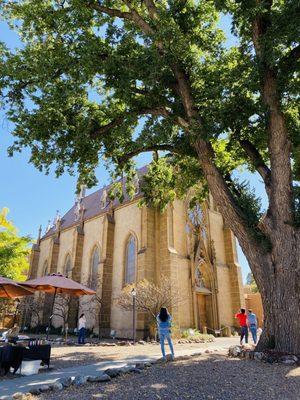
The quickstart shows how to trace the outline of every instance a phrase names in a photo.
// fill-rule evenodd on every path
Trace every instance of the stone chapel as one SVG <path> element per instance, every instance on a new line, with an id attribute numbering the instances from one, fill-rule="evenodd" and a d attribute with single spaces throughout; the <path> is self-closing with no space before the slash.
<path id="1" fill-rule="evenodd" d="M 235 325 L 234 315 L 240 307 L 244 305 L 244 299 L 241 272 L 237 257 L 236 240 L 230 229 L 226 226 L 211 197 L 205 203 L 191 211 L 188 207 L 188 200 L 175 200 L 164 213 L 147 207 L 139 207 L 138 202 L 142 195 L 137 182 L 137 191 L 133 200 L 126 197 L 123 202 L 109 201 L 108 193 L 109 187 L 105 187 L 85 197 L 84 189 L 73 206 L 63 217 L 57 216 L 53 224 L 49 225 L 44 235 L 40 235 L 32 249 L 29 275 L 30 279 L 48 274 L 59 272 L 96 290 L 97 297 L 101 299 L 101 306 L 98 313 L 87 317 L 87 327 L 103 335 L 109 335 L 112 329 L 120 339 L 132 337 L 132 312 L 119 309 L 115 301 L 125 285 L 145 278 L 157 284 L 163 274 L 176 286 L 182 301 L 171 309 L 174 321 L 180 329 L 195 328 L 209 333 L 222 327 Z M 75 328 L 78 314 L 87 301 L 72 299 L 69 309 L 69 328 Z M 137 334 L 140 338 L 149 336 L 149 329 L 146 317 L 138 312 L 137 323 Z M 45 325 L 49 317 L 49 308 L 45 304 L 42 319 Z M 195 226 L 200 233 L 196 246 L 194 230 Z M 58 318 L 53 318 L 53 326 L 60 326 L 61 322 Z"/>

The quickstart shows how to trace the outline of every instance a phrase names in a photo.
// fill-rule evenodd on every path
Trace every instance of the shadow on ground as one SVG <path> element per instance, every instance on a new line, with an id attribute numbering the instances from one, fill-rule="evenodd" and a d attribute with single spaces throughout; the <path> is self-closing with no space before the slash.
<path id="1" fill-rule="evenodd" d="M 108 354 L 101 356 L 102 354 L 89 352 L 75 352 L 67 354 L 62 357 L 56 356 L 51 358 L 51 367 L 58 369 L 67 368 L 79 365 L 87 365 L 99 362 L 106 361 L 113 361 L 119 358 L 118 354 Z"/>
<path id="2" fill-rule="evenodd" d="M 86 399 L 133 400 L 144 399 L 151 400 L 164 399 L 181 400 L 185 399 L 244 400 L 255 400 L 259 399 L 266 400 L 299 400 L 300 386 L 300 367 L 291 367 L 275 364 L 267 364 L 255 361 L 232 359 L 219 355 L 209 355 L 184 361 L 157 365 L 145 370 L 141 374 L 125 375 L 115 379 L 107 384 L 86 386 L 79 389 L 73 388 L 61 393 L 60 399 Z M 39 398 L 41 399 L 54 400 L 56 395 L 50 393 Z"/>

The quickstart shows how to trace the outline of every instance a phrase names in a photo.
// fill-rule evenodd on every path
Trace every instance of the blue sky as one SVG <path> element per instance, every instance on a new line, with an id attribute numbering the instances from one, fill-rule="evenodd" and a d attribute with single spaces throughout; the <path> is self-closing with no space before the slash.
<path id="1" fill-rule="evenodd" d="M 45 230 L 48 220 L 53 220 L 58 209 L 62 215 L 73 205 L 75 196 L 76 178 L 65 174 L 58 179 L 56 179 L 54 174 L 45 175 L 37 170 L 29 163 L 30 153 L 29 149 L 25 150 L 11 158 L 7 157 L 7 147 L 13 142 L 13 138 L 10 132 L 13 130 L 13 125 L 9 123 L 3 112 L 0 109 L 0 180 L 1 184 L 0 199 L 0 209 L 5 206 L 9 208 L 10 212 L 9 216 L 14 222 L 19 229 L 20 233 L 24 235 L 30 235 L 35 239 L 40 223 Z M 10 48 L 14 48 L 20 45 L 18 38 L 15 32 L 11 31 L 5 23 L 0 21 L 0 40 L 5 42 Z M 252 175 L 248 173 L 243 173 L 240 178 L 244 180 L 249 180 L 251 186 L 255 188 L 257 195 L 261 197 L 265 206 L 266 198 L 262 184 L 256 175 Z M 236 39 L 230 34 L 230 19 L 227 17 L 223 17 L 220 24 L 227 35 L 227 42 L 228 46 L 236 43 Z M 108 173 L 102 165 L 97 170 L 97 175 L 100 187 L 108 183 L 109 179 Z M 244 280 L 249 270 L 248 264 L 240 248 L 238 248 L 239 256 L 239 261 L 242 267 Z M 137 163 L 139 167 L 149 162 L 151 156 L 147 154 L 139 157 Z"/>

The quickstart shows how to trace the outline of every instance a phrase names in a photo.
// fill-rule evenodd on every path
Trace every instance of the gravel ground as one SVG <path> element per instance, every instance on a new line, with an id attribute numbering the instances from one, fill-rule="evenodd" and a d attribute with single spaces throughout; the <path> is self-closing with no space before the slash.
<path id="1" fill-rule="evenodd" d="M 147 343 L 143 345 L 138 344 L 135 346 L 116 346 L 112 347 L 108 346 L 102 346 L 96 347 L 85 345 L 87 346 L 69 346 L 53 347 L 51 351 L 51 367 L 55 369 L 67 368 L 73 366 L 90 364 L 102 361 L 110 361 L 122 359 L 129 357 L 145 355 L 149 356 L 157 354 L 160 354 L 160 347 L 158 343 Z M 179 344 L 174 341 L 175 353 L 177 349 L 194 350 L 202 350 L 210 348 L 228 347 L 239 342 L 238 338 L 219 338 L 211 343 L 199 343 Z"/>
<path id="2" fill-rule="evenodd" d="M 139 374 L 130 374 L 115 378 L 111 382 L 99 384 L 89 384 L 80 388 L 71 388 L 59 393 L 55 392 L 40 395 L 39 400 L 82 400 L 98 399 L 121 400 L 154 400 L 161 399 L 172 400 L 176 399 L 221 400 L 255 400 L 259 399 L 266 400 L 300 400 L 300 367 L 291 367 L 275 364 L 267 364 L 248 360 L 230 359 L 224 354 L 207 354 L 187 360 L 164 364 L 157 364 L 148 369 L 144 370 Z"/>

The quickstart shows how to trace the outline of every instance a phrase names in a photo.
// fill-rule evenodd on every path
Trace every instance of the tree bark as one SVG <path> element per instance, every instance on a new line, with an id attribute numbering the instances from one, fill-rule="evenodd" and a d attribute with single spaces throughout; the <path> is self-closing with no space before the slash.
<path id="1" fill-rule="evenodd" d="M 300 255 L 300 240 L 298 228 L 288 224 L 276 223 L 277 217 L 276 213 L 266 218 L 264 225 L 268 227 L 268 238 L 271 244 L 271 249 L 267 250 L 251 233 L 238 209 L 234 207 L 234 202 L 228 189 L 213 160 L 213 154 L 209 150 L 209 144 L 200 140 L 196 145 L 200 164 L 206 177 L 210 191 L 225 221 L 237 238 L 248 261 L 262 297 L 264 312 L 264 320 L 263 333 L 257 347 L 258 350 L 272 348 L 278 351 L 300 354 L 300 337 L 299 332 L 300 310 L 300 267 L 298 263 Z"/>
<path id="2" fill-rule="evenodd" d="M 258 352 L 267 348 L 283 352 L 289 352 L 295 354 L 300 354 L 300 338 L 299 331 L 300 309 L 300 278 L 299 269 L 296 267 L 297 263 L 297 257 L 283 249 L 287 262 L 287 264 L 294 265 L 294 269 L 287 269 L 275 263 L 270 264 L 268 268 L 273 268 L 274 272 L 268 281 L 264 281 L 261 287 L 258 285 L 262 298 L 264 313 L 264 319 L 263 332 L 257 347 Z"/>

